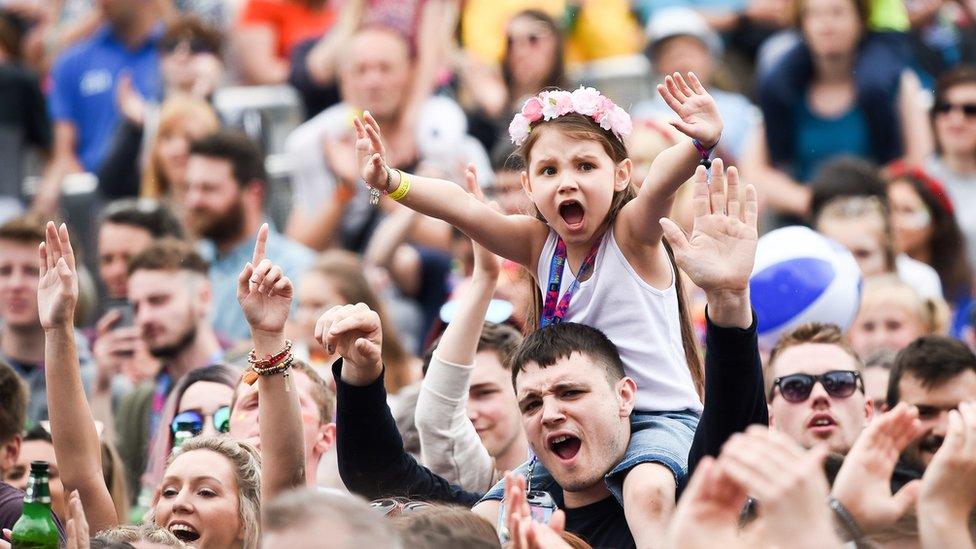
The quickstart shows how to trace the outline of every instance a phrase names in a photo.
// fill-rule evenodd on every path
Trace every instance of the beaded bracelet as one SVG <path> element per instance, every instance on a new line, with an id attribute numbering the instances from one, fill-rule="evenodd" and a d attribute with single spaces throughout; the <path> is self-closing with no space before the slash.
<path id="1" fill-rule="evenodd" d="M 291 340 L 286 340 L 284 349 L 275 355 L 266 355 L 265 360 L 259 360 L 254 349 L 251 350 L 248 355 L 249 368 L 243 373 L 243 381 L 249 385 L 253 385 L 259 376 L 272 375 L 283 373 L 286 378 L 289 374 L 288 370 L 292 365 L 294 361 L 294 357 L 291 351 L 293 346 Z M 286 383 L 286 390 L 289 388 Z"/>

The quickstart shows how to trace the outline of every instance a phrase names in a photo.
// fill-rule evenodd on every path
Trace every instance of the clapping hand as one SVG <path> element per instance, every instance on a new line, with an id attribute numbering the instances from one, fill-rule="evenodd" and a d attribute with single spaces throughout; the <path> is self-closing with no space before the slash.
<path id="1" fill-rule="evenodd" d="M 326 350 L 329 356 L 337 352 L 344 360 L 342 371 L 342 379 L 350 384 L 360 386 L 368 385 L 377 379 L 382 372 L 382 328 L 378 314 L 363 303 L 352 305 L 337 306 L 330 309 L 318 319 L 315 329 L 315 338 Z"/>
<path id="2" fill-rule="evenodd" d="M 287 321 L 294 292 L 292 283 L 279 266 L 275 265 L 265 257 L 269 228 L 265 223 L 259 229 L 251 262 L 246 264 L 238 279 L 237 297 L 245 317 L 255 337 L 264 334 L 282 334 Z"/>
<path id="3" fill-rule="evenodd" d="M 680 73 L 676 72 L 672 75 L 666 76 L 664 84 L 658 84 L 657 90 L 670 108 L 679 116 L 679 120 L 670 122 L 672 126 L 691 138 L 696 139 L 705 147 L 712 147 L 717 145 L 722 133 L 723 123 L 715 101 L 705 89 L 698 78 L 694 73 L 689 72 L 687 81 Z"/>
<path id="4" fill-rule="evenodd" d="M 867 534 L 882 531 L 893 524 L 914 506 L 918 492 L 918 481 L 909 482 L 895 494 L 891 493 L 890 481 L 901 452 L 921 433 L 917 408 L 901 403 L 890 411 L 874 419 L 861 434 L 847 455 L 833 485 L 832 496 L 843 505 L 854 518 L 862 531 Z"/>
<path id="5" fill-rule="evenodd" d="M 732 548 L 745 546 L 738 538 L 738 524 L 741 512 L 747 497 L 745 490 L 725 473 L 713 457 L 705 457 L 699 464 L 678 504 L 668 531 L 668 547 L 688 549 L 710 549 L 714 547 Z"/>
<path id="6" fill-rule="evenodd" d="M 963 402 L 954 410 L 949 412 L 949 424 L 944 442 L 928 466 L 922 479 L 918 505 L 920 530 L 924 547 L 948 546 L 946 541 L 955 537 L 963 537 L 972 512 L 976 506 L 976 402 Z M 968 547 L 962 544 L 954 547 Z"/>
<path id="7" fill-rule="evenodd" d="M 74 255 L 66 225 L 62 224 L 58 229 L 53 222 L 47 222 L 45 240 L 39 247 L 39 259 L 38 308 L 41 325 L 46 330 L 72 328 L 75 308 L 78 299 L 79 289 Z"/>

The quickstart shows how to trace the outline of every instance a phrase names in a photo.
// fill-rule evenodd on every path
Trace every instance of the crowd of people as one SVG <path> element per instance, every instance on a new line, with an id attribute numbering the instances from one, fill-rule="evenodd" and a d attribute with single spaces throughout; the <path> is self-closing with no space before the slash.
<path id="1" fill-rule="evenodd" d="M 976 547 L 976 39 L 976 3 L 969 0 L 153 0 L 9 0 L 0 6 L 0 396 L 0 549 L 23 511 L 34 462 L 48 463 L 51 515 L 64 547 L 196 547 L 201 549 L 303 547 L 697 548 L 702 547 Z M 808 226 L 855 260 L 861 277 L 850 323 L 796 322 L 767 347 L 751 281 L 762 234 L 793 224 Z M 232 101 L 262 93 L 298 110 L 291 122 Z M 805 296 L 780 298 L 782 323 Z"/>

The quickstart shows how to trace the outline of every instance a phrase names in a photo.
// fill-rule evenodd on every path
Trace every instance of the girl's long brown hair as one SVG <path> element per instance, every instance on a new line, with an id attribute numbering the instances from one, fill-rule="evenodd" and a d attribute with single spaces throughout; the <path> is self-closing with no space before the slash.
<path id="1" fill-rule="evenodd" d="M 412 357 L 403 346 L 395 329 L 395 325 L 390 321 L 383 304 L 370 286 L 364 274 L 364 267 L 360 258 L 351 252 L 339 250 L 330 250 L 320 255 L 318 261 L 306 272 L 316 272 L 328 278 L 335 286 L 336 291 L 350 304 L 363 303 L 379 315 L 383 333 L 382 359 L 386 368 L 384 384 L 388 394 L 395 394 L 414 381 L 410 371 Z"/>
<path id="2" fill-rule="evenodd" d="M 529 168 L 529 154 L 540 133 L 539 129 L 543 124 L 549 128 L 557 128 L 571 138 L 582 140 L 591 140 L 599 142 L 615 164 L 619 163 L 629 157 L 623 142 L 607 130 L 603 129 L 589 118 L 579 114 L 571 113 L 533 126 L 527 139 L 514 153 L 521 159 L 525 170 Z M 704 398 L 704 368 L 690 314 L 679 268 L 675 263 L 673 251 L 667 241 L 661 239 L 674 271 L 674 282 L 678 305 L 681 336 L 688 368 L 699 397 Z M 625 204 L 637 197 L 638 189 L 631 181 L 626 188 L 614 193 L 608 215 L 602 227 L 602 231 L 611 230 L 617 216 Z M 526 335 L 538 328 L 544 303 L 540 292 L 534 280 L 534 273 L 528 273 L 528 283 L 532 285 L 533 309 L 528 316 L 525 329 Z M 537 208 L 535 217 L 548 223 Z"/>

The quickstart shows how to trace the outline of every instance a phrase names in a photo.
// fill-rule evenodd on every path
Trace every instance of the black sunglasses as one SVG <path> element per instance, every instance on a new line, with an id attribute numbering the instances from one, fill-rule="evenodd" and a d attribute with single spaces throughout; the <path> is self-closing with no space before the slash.
<path id="1" fill-rule="evenodd" d="M 174 440 L 174 446 L 178 446 L 187 439 L 197 436 L 203 431 L 206 416 L 204 416 L 200 410 L 194 409 L 190 409 L 182 412 L 176 415 L 171 424 L 171 430 Z M 230 406 L 221 406 L 211 416 L 215 430 L 221 433 L 225 433 L 229 432 L 230 426 Z"/>
<path id="2" fill-rule="evenodd" d="M 937 114 L 945 114 L 950 112 L 955 109 L 960 109 L 966 117 L 976 117 L 976 103 L 969 103 L 955 104 L 947 102 L 938 102 L 933 107 L 933 112 Z"/>
<path id="3" fill-rule="evenodd" d="M 189 37 L 184 36 L 164 39 L 159 42 L 159 49 L 166 53 L 171 53 L 181 46 L 182 44 L 186 44 L 189 50 L 192 54 L 211 53 L 217 53 L 210 43 L 202 38 L 198 37 Z"/>
<path id="4" fill-rule="evenodd" d="M 850 396 L 859 388 L 864 392 L 863 381 L 859 387 L 860 373 L 850 370 L 834 370 L 821 375 L 793 374 L 775 378 L 770 394 L 771 401 L 776 388 L 779 388 L 780 393 L 787 402 L 794 403 L 803 402 L 809 398 L 814 386 L 817 382 L 821 383 L 828 395 L 837 398 L 845 398 Z"/>

